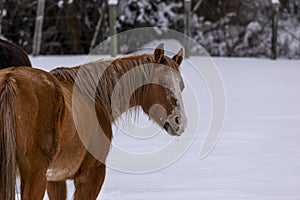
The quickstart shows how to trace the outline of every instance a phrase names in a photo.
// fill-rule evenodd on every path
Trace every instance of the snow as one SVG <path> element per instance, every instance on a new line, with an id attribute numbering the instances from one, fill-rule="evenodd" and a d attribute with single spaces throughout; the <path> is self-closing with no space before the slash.
<path id="1" fill-rule="evenodd" d="M 254 21 L 252 22 L 250 22 L 247 27 L 246 30 L 245 36 L 244 37 L 244 41 L 245 45 L 249 45 L 248 40 L 249 42 L 249 39 L 259 32 L 259 30 L 260 32 L 262 28 L 261 26 L 258 22 Z"/>
<path id="2" fill-rule="evenodd" d="M 254 200 L 300 200 L 300 186 L 300 122 L 300 60 L 280 60 L 276 61 L 261 59 L 237 58 L 213 58 L 217 65 L 222 75 L 226 90 L 227 100 L 227 113 L 225 126 L 221 138 L 212 153 L 203 160 L 198 160 L 199 151 L 210 116 L 210 98 L 204 83 L 195 76 L 190 68 L 183 66 L 182 71 L 185 80 L 193 84 L 194 90 L 200 98 L 198 104 L 200 108 L 200 119 L 199 132 L 193 144 L 183 156 L 173 164 L 156 172 L 144 174 L 130 174 L 108 169 L 105 183 L 98 200 L 180 200 L 184 199 L 195 200 L 203 199 L 216 200 L 220 199 L 231 200 L 249 199 Z M 114 128 L 114 143 L 130 151 L 136 151 L 147 152 L 160 147 L 175 140 L 162 131 L 151 141 L 133 139 L 123 134 L 120 128 Z M 33 66 L 47 70 L 61 66 L 72 66 L 80 64 L 84 61 L 85 56 L 51 56 L 43 57 L 31 57 Z M 191 116 L 195 105 L 191 105 L 189 93 L 183 92 L 183 100 L 186 105 L 187 117 Z M 71 199 L 74 187 L 70 180 L 68 186 L 68 199 Z M 200 58 L 191 56 L 191 62 L 195 63 L 200 62 Z"/>
<path id="3" fill-rule="evenodd" d="M 57 4 L 57 5 L 59 8 L 63 8 L 64 1 L 63 0 L 59 0 Z"/>
<path id="4" fill-rule="evenodd" d="M 108 3 L 110 5 L 117 5 L 118 4 L 118 0 L 109 0 Z"/>
<path id="5" fill-rule="evenodd" d="M 272 0 L 272 2 L 271 0 L 272 4 L 280 4 L 280 1 L 278 0 Z"/>
<path id="6" fill-rule="evenodd" d="M 7 14 L 7 10 L 6 9 L 2 9 L 0 12 L 0 16 L 1 18 L 6 16 Z"/>

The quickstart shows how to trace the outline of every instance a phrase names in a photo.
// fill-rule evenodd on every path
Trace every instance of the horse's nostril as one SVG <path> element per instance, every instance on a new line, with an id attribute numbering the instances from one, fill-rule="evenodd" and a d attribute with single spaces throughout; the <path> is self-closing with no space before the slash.
<path id="1" fill-rule="evenodd" d="M 180 124 L 180 120 L 179 116 L 176 116 L 175 118 L 175 122 L 176 124 Z"/>

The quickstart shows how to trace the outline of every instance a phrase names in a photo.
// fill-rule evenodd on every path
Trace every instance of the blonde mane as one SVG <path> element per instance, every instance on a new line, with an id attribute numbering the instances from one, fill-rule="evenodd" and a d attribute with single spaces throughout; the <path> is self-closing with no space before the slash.
<path id="1" fill-rule="evenodd" d="M 155 63 L 154 56 L 150 54 L 144 54 L 142 55 L 137 55 L 120 57 L 115 59 L 106 60 L 102 59 L 82 65 L 71 68 L 59 68 L 55 69 L 50 72 L 52 74 L 59 80 L 62 82 L 68 82 L 72 84 L 79 83 L 83 86 L 82 92 L 91 98 L 95 98 L 99 100 L 109 115 L 112 121 L 114 121 L 115 117 L 128 110 L 128 98 L 124 98 L 129 94 L 132 94 L 130 102 L 144 102 L 146 94 L 149 92 L 147 86 L 142 83 L 149 83 L 150 79 L 153 75 L 153 71 L 150 66 Z M 129 72 L 130 70 L 130 77 L 122 80 L 122 87 L 117 88 L 120 91 L 114 91 L 117 84 L 124 75 Z M 167 65 L 177 70 L 178 70 L 178 67 L 170 58 L 166 57 L 165 61 Z M 135 92 L 137 85 L 143 85 L 139 91 L 140 92 Z M 95 95 L 92 85 L 98 85 Z M 114 103 L 111 98 L 113 93 L 119 95 L 114 97 Z M 79 70 L 81 78 L 77 77 Z"/>

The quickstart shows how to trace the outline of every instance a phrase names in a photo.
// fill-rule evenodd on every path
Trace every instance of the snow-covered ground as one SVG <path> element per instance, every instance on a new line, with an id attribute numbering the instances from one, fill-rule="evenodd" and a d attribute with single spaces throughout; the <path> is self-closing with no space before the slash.
<path id="1" fill-rule="evenodd" d="M 193 144 L 183 156 L 173 164 L 161 170 L 146 174 L 130 174 L 108 169 L 105 183 L 98 199 L 107 200 L 178 200 L 186 199 L 193 200 L 205 199 L 210 200 L 238 200 L 242 199 L 265 200 L 300 200 L 300 61 L 284 60 L 273 61 L 261 59 L 229 58 L 214 58 L 223 78 L 226 90 L 227 102 L 227 113 L 225 126 L 221 138 L 213 151 L 209 156 L 202 160 L 198 158 L 200 148 L 210 116 L 210 98 L 203 82 L 193 86 L 199 97 L 200 119 L 199 132 Z M 162 136 L 150 141 L 141 140 L 134 140 L 117 131 L 114 135 L 114 143 L 126 149 L 134 151 L 146 151 L 162 144 L 166 144 L 174 139 L 168 137 L 164 131 L 160 132 Z M 55 67 L 64 66 L 73 66 L 82 62 L 86 56 L 43 56 L 31 58 L 32 62 L 35 67 L 48 70 Z M 182 68 L 184 78 L 191 81 L 193 75 L 189 68 Z M 71 200 L 74 189 L 72 182 L 68 182 L 68 195 Z M 191 115 L 193 105 L 187 105 L 187 116 Z M 189 104 L 189 96 L 183 92 L 185 104 Z M 197 58 L 193 58 L 191 62 L 197 62 Z"/>

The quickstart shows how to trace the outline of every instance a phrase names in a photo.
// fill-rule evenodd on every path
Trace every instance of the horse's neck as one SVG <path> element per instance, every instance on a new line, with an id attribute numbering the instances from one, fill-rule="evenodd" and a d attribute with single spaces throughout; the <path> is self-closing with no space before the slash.
<path id="1" fill-rule="evenodd" d="M 100 101 L 110 117 L 111 121 L 116 120 L 119 116 L 133 107 L 140 106 L 143 102 L 143 97 L 145 92 L 142 88 L 146 87 L 140 87 L 145 84 L 150 75 L 151 72 L 147 71 L 147 67 L 144 67 L 143 64 L 147 64 L 146 58 L 138 60 L 137 58 L 127 58 L 125 61 L 122 59 L 115 61 L 112 66 L 109 66 L 103 74 L 102 78 L 99 85 L 100 89 L 99 96 Z"/>

